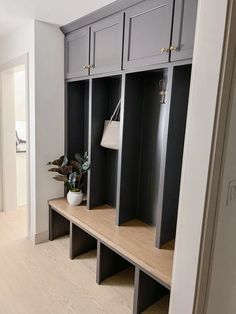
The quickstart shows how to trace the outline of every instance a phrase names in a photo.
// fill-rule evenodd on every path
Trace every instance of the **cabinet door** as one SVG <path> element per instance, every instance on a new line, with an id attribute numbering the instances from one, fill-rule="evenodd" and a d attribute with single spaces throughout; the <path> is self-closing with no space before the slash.
<path id="1" fill-rule="evenodd" d="M 95 23 L 91 27 L 91 57 L 90 74 L 97 74 L 119 70 L 121 70 L 122 55 L 123 33 L 123 13 L 119 13 Z"/>
<path id="2" fill-rule="evenodd" d="M 66 78 L 72 78 L 89 75 L 88 65 L 89 65 L 89 28 L 87 27 L 75 31 L 66 36 L 65 50 L 66 66 Z"/>
<path id="3" fill-rule="evenodd" d="M 174 21 L 173 26 L 172 47 L 177 50 L 172 51 L 171 56 L 171 61 L 173 61 L 192 58 L 194 42 L 195 34 L 195 28 L 197 11 L 197 7 L 198 1 L 196 0 L 176 0 L 175 2 Z"/>
<path id="4" fill-rule="evenodd" d="M 125 28 L 124 60 L 124 68 L 126 69 L 132 67 L 161 63 L 169 61 L 169 51 L 171 35 L 173 4 L 173 0 L 148 0 L 140 4 L 132 7 L 126 11 Z"/>

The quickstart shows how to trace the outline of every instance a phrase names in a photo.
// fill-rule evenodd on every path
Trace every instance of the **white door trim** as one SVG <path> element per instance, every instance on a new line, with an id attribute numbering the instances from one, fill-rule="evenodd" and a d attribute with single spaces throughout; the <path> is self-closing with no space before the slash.
<path id="1" fill-rule="evenodd" d="M 30 223 L 30 168 L 29 157 L 30 145 L 30 141 L 29 114 L 29 109 L 30 111 L 29 104 L 29 57 L 28 53 L 26 53 L 5 63 L 0 65 L 0 81 L 1 79 L 1 73 L 5 71 L 9 70 L 20 65 L 24 64 L 25 68 L 25 77 L 26 83 L 25 81 L 26 93 L 26 106 L 27 124 L 26 122 L 27 128 L 27 183 L 27 236 L 30 237 L 30 232 L 31 228 Z M 3 163 L 4 162 L 2 156 L 3 156 L 2 137 L 2 121 L 0 118 L 0 161 L 1 165 L 0 170 L 0 174 L 4 173 L 3 172 L 2 170 L 4 166 Z M 0 180 L 0 184 L 1 188 L 0 193 L 1 199 L 0 210 L 3 210 L 3 179 L 1 174 Z M 1 85 L 3 84 L 0 84 L 0 106 L 1 118 L 2 116 L 2 96 Z"/>

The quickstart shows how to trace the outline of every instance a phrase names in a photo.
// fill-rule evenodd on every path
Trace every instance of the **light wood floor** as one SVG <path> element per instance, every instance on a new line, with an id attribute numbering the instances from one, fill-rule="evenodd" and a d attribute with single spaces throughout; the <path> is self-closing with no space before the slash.
<path id="1" fill-rule="evenodd" d="M 127 270 L 108 279 L 100 286 L 95 283 L 96 255 L 95 251 L 85 254 L 79 258 L 71 261 L 68 256 L 69 239 L 67 237 L 35 246 L 30 241 L 26 239 L 26 211 L 22 208 L 17 210 L 5 213 L 0 213 L 0 314 L 70 314 L 74 313 L 79 314 L 132 314 L 133 290 L 133 279 L 134 273 L 132 269 Z M 159 302 L 147 310 L 144 314 L 167 314 L 168 297 L 165 297 Z"/>

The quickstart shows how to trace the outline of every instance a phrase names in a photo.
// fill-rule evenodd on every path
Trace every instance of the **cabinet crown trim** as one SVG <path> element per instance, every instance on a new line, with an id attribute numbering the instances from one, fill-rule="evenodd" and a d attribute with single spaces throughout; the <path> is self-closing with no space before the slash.
<path id="1" fill-rule="evenodd" d="M 65 34 L 76 30 L 83 27 L 91 24 L 111 15 L 127 9 L 128 8 L 144 1 L 145 0 L 117 0 L 107 5 L 80 18 L 65 25 L 61 27 L 61 31 Z"/>

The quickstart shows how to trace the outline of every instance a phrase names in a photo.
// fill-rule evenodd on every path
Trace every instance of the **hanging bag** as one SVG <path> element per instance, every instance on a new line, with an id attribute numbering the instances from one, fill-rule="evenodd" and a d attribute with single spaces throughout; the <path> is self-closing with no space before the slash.
<path id="1" fill-rule="evenodd" d="M 120 128 L 120 121 L 116 121 L 118 118 L 120 110 L 121 100 L 119 100 L 119 101 L 110 119 L 111 120 L 106 120 L 104 124 L 104 129 L 102 139 L 100 145 L 103 147 L 115 150 L 119 150 L 119 146 Z"/>

